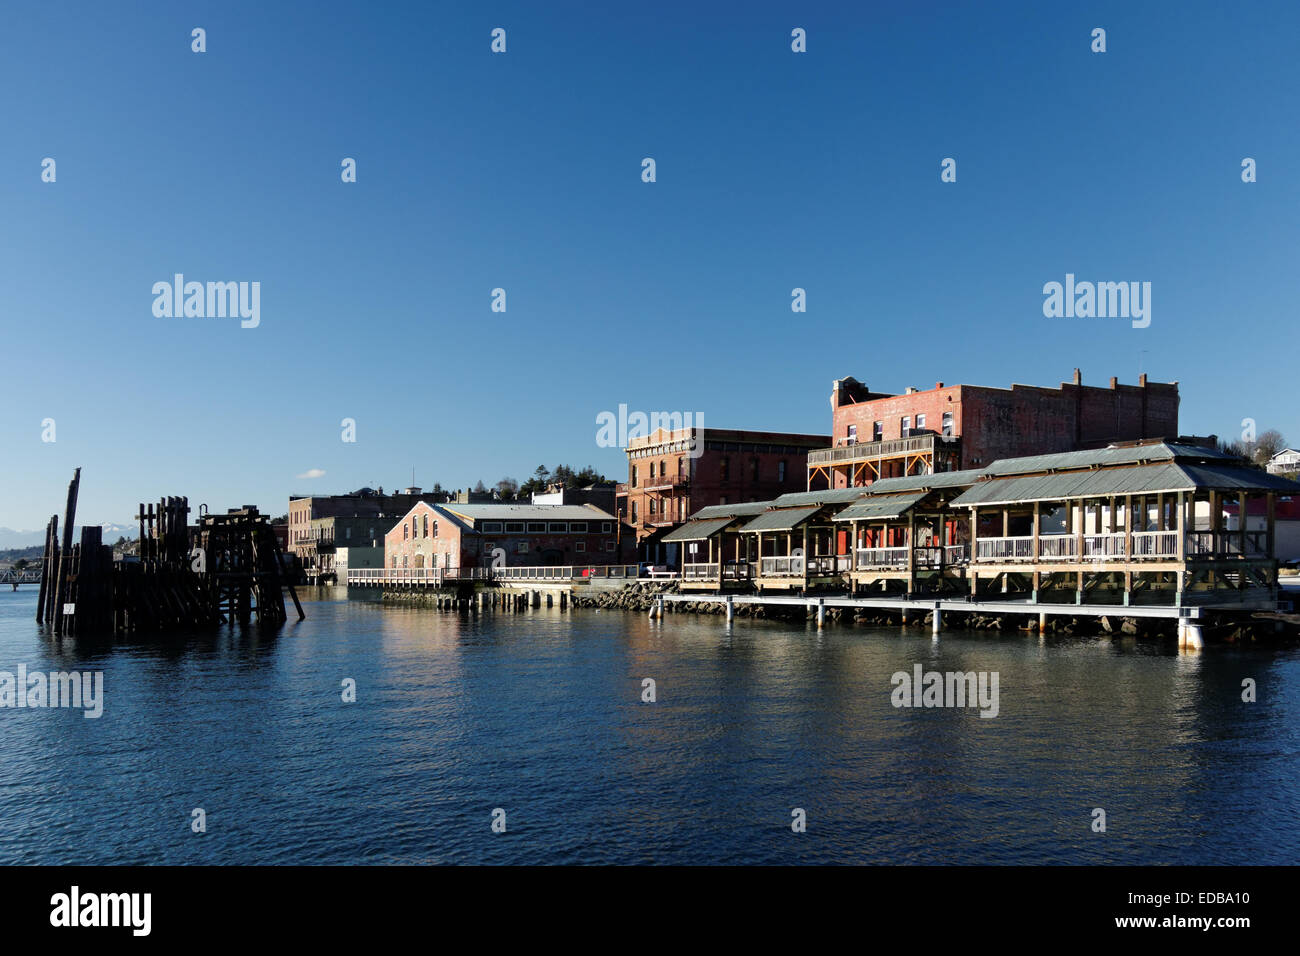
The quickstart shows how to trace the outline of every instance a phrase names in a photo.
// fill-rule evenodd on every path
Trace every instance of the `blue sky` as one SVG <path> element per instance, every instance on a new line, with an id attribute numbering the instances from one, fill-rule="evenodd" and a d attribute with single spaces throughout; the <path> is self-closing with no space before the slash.
<path id="1" fill-rule="evenodd" d="M 182 493 L 217 510 L 252 502 L 280 514 L 290 493 L 336 493 L 366 484 L 462 487 L 563 462 L 626 474 L 621 452 L 595 446 L 597 413 L 618 408 L 702 412 L 706 425 L 826 433 L 831 380 L 849 374 L 884 392 L 945 383 L 1056 385 L 1081 366 L 1086 382 L 1180 381 L 1183 432 L 1237 437 L 1244 417 L 1300 440 L 1295 388 L 1300 231 L 1298 4 L 1024 4 L 986 4 L 584 4 L 7 4 L 0 13 L 0 316 L 0 527 L 37 528 L 58 509 L 74 465 L 84 466 L 81 518 L 127 521 L 139 500 Z M 1152 325 L 1136 330 L 1124 319 L 1044 318 L 1042 286 L 1070 272 L 1082 280 L 1152 282 Z M 196 281 L 260 281 L 261 326 L 243 330 L 236 319 L 155 318 L 151 286 L 179 272 Z M 808 312 L 790 312 L 791 288 L 807 289 Z M 807 29 L 808 53 L 790 52 L 792 28 Z M 357 183 L 340 182 L 342 157 L 357 159 Z M 207 29 L 207 53 L 191 53 L 191 28 Z M 507 30 L 507 53 L 489 52 L 492 28 Z M 1107 53 L 1090 52 L 1092 28 L 1107 29 Z M 957 159 L 957 183 L 939 182 L 944 157 Z M 1240 162 L 1256 158 L 1259 182 L 1242 183 Z M 57 160 L 57 182 L 41 182 L 42 158 Z M 357 442 L 341 442 L 341 419 L 356 419 Z M 645 156 L 657 160 L 657 183 L 640 181 Z M 495 287 L 506 289 L 507 313 L 490 312 Z M 56 420 L 57 442 L 41 442 L 44 418 Z"/>

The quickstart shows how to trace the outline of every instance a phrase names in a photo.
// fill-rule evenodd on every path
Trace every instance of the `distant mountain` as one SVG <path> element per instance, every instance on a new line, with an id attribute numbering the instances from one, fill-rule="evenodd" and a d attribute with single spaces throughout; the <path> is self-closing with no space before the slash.
<path id="1" fill-rule="evenodd" d="M 23 548 L 44 545 L 45 530 L 26 531 L 0 527 L 0 550 Z M 110 522 L 101 525 L 103 532 L 103 539 L 106 544 L 114 544 L 121 536 L 132 540 L 138 536 L 138 525 L 126 525 Z M 74 541 L 80 541 L 81 525 L 74 528 Z"/>

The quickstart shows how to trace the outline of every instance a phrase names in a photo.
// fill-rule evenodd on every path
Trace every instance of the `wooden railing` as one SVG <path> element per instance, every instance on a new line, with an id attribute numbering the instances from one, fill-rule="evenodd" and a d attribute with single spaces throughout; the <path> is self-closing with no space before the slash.
<path id="1" fill-rule="evenodd" d="M 805 559 L 801 557 L 788 557 L 764 557 L 760 559 L 760 575 L 766 577 L 782 577 L 803 576 L 805 572 Z"/>
<path id="2" fill-rule="evenodd" d="M 683 565 L 683 580 L 716 580 L 719 572 L 719 564 L 715 563 L 700 562 L 698 563 L 687 563 Z"/>
<path id="3" fill-rule="evenodd" d="M 856 565 L 858 569 L 875 568 L 889 568 L 906 567 L 908 549 L 904 547 L 890 547 L 886 548 L 858 548 L 856 556 Z"/>
<path id="4" fill-rule="evenodd" d="M 1034 551 L 1033 536 L 990 537 L 977 539 L 975 560 L 982 561 L 1079 560 L 1079 541 L 1083 541 L 1082 560 L 1090 562 L 1133 559 L 1172 559 L 1178 556 L 1178 531 L 1142 531 L 1127 536 L 1122 532 L 1078 535 L 1072 534 L 1040 535 L 1037 556 Z M 1194 531 L 1186 535 L 1186 554 L 1188 558 L 1238 555 L 1242 553 L 1241 532 L 1221 532 L 1216 540 L 1214 532 Z M 1267 557 L 1267 531 L 1247 531 L 1244 551 L 1247 557 Z"/>
<path id="5" fill-rule="evenodd" d="M 906 438 L 856 443 L 811 451 L 806 458 L 809 466 L 847 462 L 872 458 L 931 453 L 935 450 L 936 445 L 943 443 L 953 444 L 959 439 L 947 438 L 934 434 L 926 434 Z"/>

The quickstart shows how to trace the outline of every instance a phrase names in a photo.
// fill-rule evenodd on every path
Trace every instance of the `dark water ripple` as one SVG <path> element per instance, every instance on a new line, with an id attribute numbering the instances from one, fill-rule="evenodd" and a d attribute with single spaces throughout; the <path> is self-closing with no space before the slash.
<path id="1" fill-rule="evenodd" d="M 35 593 L 0 593 L 0 670 L 103 670 L 107 701 L 101 720 L 55 710 L 0 710 L 0 863 L 945 863 L 1294 864 L 1300 861 L 1299 659 L 1295 651 L 1213 648 L 1197 656 L 1137 641 L 947 633 L 935 644 L 928 633 L 740 622 L 729 632 L 720 619 L 675 615 L 659 626 L 639 615 L 546 611 L 466 617 L 358 602 L 312 601 L 307 620 L 270 639 L 232 630 L 166 643 L 90 647 L 47 639 L 32 621 Z M 954 709 L 895 709 L 889 676 L 918 662 L 928 670 L 998 671 L 1001 713 L 997 720 Z M 348 676 L 359 684 L 358 703 L 342 704 L 339 683 Z M 790 832 L 792 807 L 807 809 L 808 833 Z M 189 832 L 193 807 L 207 810 L 208 833 Z M 508 832 L 491 833 L 490 811 L 506 808 Z M 1258 703 L 1240 702 L 1244 677 L 1258 681 Z M 640 702 L 643 677 L 657 680 L 658 702 Z M 1090 831 L 1092 808 L 1107 810 L 1107 833 Z"/>

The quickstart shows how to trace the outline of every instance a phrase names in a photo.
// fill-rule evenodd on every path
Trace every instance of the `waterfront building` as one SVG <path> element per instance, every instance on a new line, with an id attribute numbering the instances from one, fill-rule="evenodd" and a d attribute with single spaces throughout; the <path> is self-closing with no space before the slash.
<path id="1" fill-rule="evenodd" d="M 347 583 L 348 570 L 379 569 L 384 568 L 384 552 L 383 539 L 375 545 L 347 545 L 336 547 L 332 569 L 332 575 L 335 583 L 342 584 Z"/>
<path id="2" fill-rule="evenodd" d="M 1300 450 L 1287 448 L 1274 455 L 1267 463 L 1266 468 L 1270 473 L 1279 474 L 1289 474 L 1293 475 L 1300 472 Z"/>
<path id="3" fill-rule="evenodd" d="M 626 537 L 620 541 L 616 516 L 590 505 L 540 505 L 513 503 L 467 504 L 419 502 L 388 531 L 383 546 L 388 569 L 435 569 L 447 576 L 467 576 L 467 572 L 491 568 L 495 558 L 498 567 L 545 566 L 595 566 L 627 563 L 631 546 Z"/>
<path id="4" fill-rule="evenodd" d="M 1106 388 L 1083 385 L 1081 372 L 1075 368 L 1073 381 L 1053 388 L 1013 384 L 1009 389 L 938 383 L 930 390 L 907 388 L 902 395 L 874 392 L 852 377 L 834 381 L 832 393 L 833 445 L 808 453 L 806 489 L 854 487 L 884 478 L 984 467 L 998 459 L 1103 447 L 1114 442 L 1178 436 L 1178 383 L 1149 383 L 1143 374 L 1138 385 L 1122 385 L 1113 377 Z"/>
<path id="5" fill-rule="evenodd" d="M 628 481 L 617 488 L 617 514 L 633 528 L 639 553 L 651 564 L 679 565 L 679 541 L 664 541 L 668 533 L 692 514 L 706 507 L 760 501 L 804 489 L 808 450 L 827 446 L 830 436 L 702 428 L 672 430 L 658 429 L 649 435 L 628 440 Z"/>
<path id="6" fill-rule="evenodd" d="M 384 494 L 382 490 L 364 488 L 350 494 L 336 495 L 290 496 L 288 511 L 288 552 L 294 554 L 309 573 L 318 567 L 319 542 L 318 533 L 326 529 L 318 528 L 313 532 L 313 521 L 328 518 L 352 518 L 369 519 L 374 522 L 376 534 L 366 534 L 365 541 L 383 537 L 394 523 L 411 509 L 417 501 L 440 502 L 448 497 L 445 492 L 423 492 L 418 488 L 408 488 L 397 494 Z"/>
<path id="7" fill-rule="evenodd" d="M 1017 600 L 1032 603 L 1197 604 L 1271 608 L 1277 599 L 1278 509 L 1300 494 L 1300 485 L 1205 446 L 1156 441 L 1114 444 L 1104 448 L 997 460 L 984 468 L 882 479 L 870 485 L 779 496 L 742 523 L 714 514 L 697 514 L 677 533 L 679 541 L 693 541 L 697 548 L 683 573 L 684 590 L 835 591 L 857 595 L 940 596 L 968 593 L 974 600 Z M 725 579 L 717 555 L 734 553 L 738 566 Z M 1241 512 L 1258 520 L 1233 520 Z"/>
<path id="8" fill-rule="evenodd" d="M 558 504 L 577 505 L 590 504 L 606 512 L 615 513 L 617 506 L 616 498 L 617 484 L 613 481 L 591 484 L 583 487 L 573 488 L 551 485 L 544 491 L 531 494 L 531 504 Z"/>

